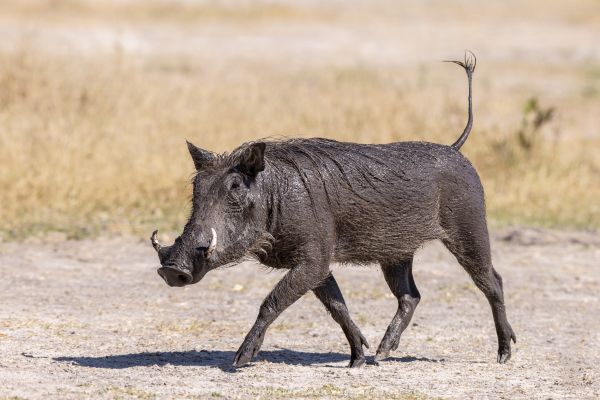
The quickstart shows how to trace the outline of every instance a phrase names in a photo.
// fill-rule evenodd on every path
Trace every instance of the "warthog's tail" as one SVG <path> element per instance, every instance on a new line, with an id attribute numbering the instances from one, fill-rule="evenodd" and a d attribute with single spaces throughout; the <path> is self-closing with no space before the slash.
<path id="1" fill-rule="evenodd" d="M 451 62 L 459 65 L 464 68 L 467 74 L 468 80 L 468 119 L 467 124 L 464 129 L 462 133 L 456 142 L 450 146 L 458 150 L 466 141 L 468 137 L 472 127 L 473 123 L 472 100 L 472 76 L 476 66 L 476 59 L 475 54 L 467 50 L 464 57 L 464 61 L 447 60 L 444 62 Z"/>

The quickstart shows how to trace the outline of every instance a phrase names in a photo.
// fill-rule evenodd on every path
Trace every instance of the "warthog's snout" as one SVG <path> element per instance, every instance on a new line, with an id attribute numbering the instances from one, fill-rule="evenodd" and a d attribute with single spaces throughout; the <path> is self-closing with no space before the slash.
<path id="1" fill-rule="evenodd" d="M 162 277 L 169 286 L 174 287 L 181 287 L 192 283 L 193 279 L 192 275 L 184 271 L 180 270 L 173 266 L 164 266 L 157 270 L 158 274 Z"/>

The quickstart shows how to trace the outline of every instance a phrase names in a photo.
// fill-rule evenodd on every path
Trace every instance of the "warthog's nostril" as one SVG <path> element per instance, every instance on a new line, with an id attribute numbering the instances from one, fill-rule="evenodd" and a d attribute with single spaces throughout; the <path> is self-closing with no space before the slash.
<path id="1" fill-rule="evenodd" d="M 185 284 L 190 283 L 191 280 L 189 275 L 181 274 L 180 274 L 176 277 L 178 278 L 180 282 Z"/>

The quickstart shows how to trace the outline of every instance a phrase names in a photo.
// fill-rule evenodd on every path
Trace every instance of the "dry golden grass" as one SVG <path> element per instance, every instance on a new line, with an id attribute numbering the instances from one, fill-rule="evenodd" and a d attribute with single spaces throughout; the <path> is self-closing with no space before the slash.
<path id="1" fill-rule="evenodd" d="M 59 56 L 44 55 L 25 49 L 16 53 L 3 54 L 0 59 L 0 144 L 1 230 L 10 236 L 22 236 L 56 229 L 74 235 L 93 233 L 99 230 L 144 233 L 154 224 L 176 230 L 185 217 L 192 165 L 185 150 L 185 137 L 206 148 L 218 151 L 229 150 L 246 140 L 269 136 L 325 136 L 348 141 L 381 142 L 413 139 L 449 143 L 456 138 L 464 122 L 464 92 L 441 94 L 444 88 L 433 88 L 430 83 L 410 80 L 411 73 L 377 69 L 309 69 L 291 72 L 238 65 L 235 71 L 207 72 L 200 66 L 184 62 L 152 60 L 135 61 L 121 57 L 80 59 L 75 64 Z M 525 132 L 536 140 L 529 150 L 520 142 L 517 134 L 523 114 L 521 103 L 514 108 L 515 118 L 502 126 L 477 121 L 475 130 L 464 150 L 482 174 L 491 220 L 501 223 L 526 223 L 597 228 L 600 224 L 598 179 L 600 168 L 597 153 L 600 137 L 563 136 L 568 127 L 551 122 L 539 132 Z M 464 86 L 464 77 L 448 66 L 444 71 Z"/>
<path id="2" fill-rule="evenodd" d="M 369 63 L 343 67 L 343 63 L 292 65 L 248 59 L 208 66 L 205 58 L 132 53 L 119 49 L 101 54 L 53 52 L 40 46 L 40 42 L 28 43 L 26 38 L 0 50 L 0 236 L 20 238 L 58 230 L 75 237 L 103 232 L 146 234 L 155 226 L 165 230 L 179 230 L 188 210 L 189 179 L 194 171 L 185 149 L 185 138 L 213 151 L 229 151 L 244 141 L 264 137 L 324 136 L 340 140 L 380 143 L 402 140 L 423 140 L 444 143 L 454 142 L 465 122 L 466 77 L 457 67 L 448 65 L 401 65 Z M 600 124 L 593 116 L 600 102 L 600 66 L 592 61 L 574 65 L 514 60 L 518 63 L 481 60 L 475 82 L 475 128 L 463 151 L 479 169 L 485 187 L 490 220 L 495 224 L 513 223 L 598 229 L 600 225 Z M 286 3 L 264 2 L 254 6 L 234 7 L 203 2 L 167 7 L 165 2 L 93 2 L 82 0 L 10 1 L 0 6 L 0 19 L 66 25 L 69 20 L 105 22 L 114 18 L 146 24 L 170 19 L 182 22 L 205 17 L 235 25 L 243 21 L 312 21 L 333 18 L 330 8 L 293 8 Z M 584 1 L 585 8 L 567 10 L 566 24 L 593 23 L 594 2 Z M 565 4 L 553 1 L 543 10 L 544 18 L 561 15 Z M 457 11 L 438 3 L 431 17 L 440 21 Z M 533 129 L 532 121 L 550 107 L 556 108 L 552 119 Z M 488 7 L 482 18 L 493 19 L 495 13 L 505 18 L 507 8 Z M 355 11 L 342 14 L 353 22 L 363 10 L 358 5 Z M 408 6 L 401 10 L 415 17 L 424 10 Z M 539 99 L 539 107 L 526 111 L 529 99 Z M 387 16 L 365 13 L 365 19 Z M 467 19 L 474 20 L 472 13 L 464 12 Z M 526 14 L 537 15 L 533 6 Z"/>

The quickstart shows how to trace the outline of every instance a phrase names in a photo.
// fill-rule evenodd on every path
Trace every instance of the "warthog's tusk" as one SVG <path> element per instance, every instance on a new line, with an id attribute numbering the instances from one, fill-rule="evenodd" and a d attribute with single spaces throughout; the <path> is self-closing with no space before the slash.
<path id="1" fill-rule="evenodd" d="M 152 234 L 151 239 L 150 237 L 152 245 L 156 251 L 159 251 L 162 247 L 157 238 L 157 234 L 158 230 L 155 230 Z"/>
<path id="2" fill-rule="evenodd" d="M 212 235 L 210 243 L 208 249 L 207 249 L 205 254 L 206 258 L 209 258 L 212 254 L 216 248 L 217 244 L 217 234 L 214 228 L 211 228 L 211 231 Z"/>

